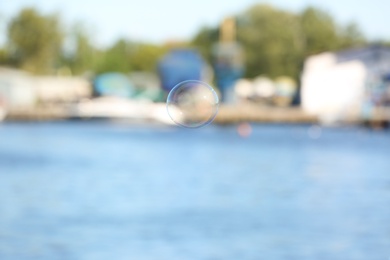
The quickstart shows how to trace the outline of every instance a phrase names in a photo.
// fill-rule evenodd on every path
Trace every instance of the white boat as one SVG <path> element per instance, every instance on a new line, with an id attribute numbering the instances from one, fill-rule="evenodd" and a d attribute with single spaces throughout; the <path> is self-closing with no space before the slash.
<path id="1" fill-rule="evenodd" d="M 131 100 L 123 98 L 113 97 L 102 97 L 94 99 L 85 100 L 78 103 L 71 107 L 70 116 L 76 118 L 96 118 L 119 119 L 124 119 L 136 122 L 153 122 L 168 125 L 174 124 L 167 112 L 165 103 L 155 103 L 147 101 Z"/>
<path id="2" fill-rule="evenodd" d="M 6 116 L 7 112 L 7 110 L 5 104 L 5 103 L 1 97 L 0 95 L 0 122 L 4 120 Z"/>

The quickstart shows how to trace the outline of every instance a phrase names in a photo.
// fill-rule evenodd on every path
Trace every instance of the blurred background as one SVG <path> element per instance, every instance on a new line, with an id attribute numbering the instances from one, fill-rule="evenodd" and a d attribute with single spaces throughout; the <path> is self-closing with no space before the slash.
<path id="1" fill-rule="evenodd" d="M 131 2 L 113 0 L 108 3 L 92 1 L 19 1 L 0 2 L 0 259 L 292 259 L 390 259 L 390 133 L 390 59 L 389 4 L 376 0 L 358 2 L 276 1 L 229 0 L 222 3 L 203 1 L 186 3 L 175 0 Z M 174 86 L 183 80 L 201 80 L 213 86 L 220 97 L 219 112 L 212 125 L 196 129 L 184 129 L 176 126 L 166 113 L 166 97 Z"/>

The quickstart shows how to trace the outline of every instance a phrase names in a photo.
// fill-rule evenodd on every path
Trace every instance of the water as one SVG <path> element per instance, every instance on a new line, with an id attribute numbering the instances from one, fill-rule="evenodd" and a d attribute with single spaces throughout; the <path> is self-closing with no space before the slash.
<path id="1" fill-rule="evenodd" d="M 122 124 L 66 122 L 60 123 L 32 123 L 28 124 L 10 123 L 0 125 L 0 259 L 178 259 L 272 259 L 387 260 L 390 256 L 390 137 L 389 131 L 375 132 L 357 128 L 325 128 L 313 135 L 311 126 L 254 126 L 249 138 L 241 138 L 234 127 L 221 127 L 211 126 L 197 130 L 137 127 Z"/>

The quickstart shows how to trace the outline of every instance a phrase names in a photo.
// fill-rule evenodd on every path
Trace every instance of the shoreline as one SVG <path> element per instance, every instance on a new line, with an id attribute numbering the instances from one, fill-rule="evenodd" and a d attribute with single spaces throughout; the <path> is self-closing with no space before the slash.
<path id="1" fill-rule="evenodd" d="M 261 106 L 257 105 L 221 105 L 217 115 L 214 120 L 214 123 L 221 124 L 233 124 L 243 122 L 276 123 L 296 123 L 300 124 L 313 123 L 318 123 L 318 118 L 315 116 L 306 114 L 303 110 L 297 107 L 289 107 L 285 108 Z M 98 113 L 85 115 L 77 112 L 72 105 L 46 105 L 44 106 L 38 106 L 34 108 L 23 108 L 13 109 L 9 111 L 3 121 L 41 121 L 74 120 L 104 119 L 111 120 L 120 119 L 132 121 L 141 121 L 146 122 L 159 121 L 146 117 L 135 117 L 129 116 L 125 113 L 115 114 L 108 114 L 102 115 Z"/>
<path id="2" fill-rule="evenodd" d="M 43 105 L 32 108 L 21 108 L 9 110 L 3 121 L 5 122 L 58 121 L 104 120 L 121 121 L 131 124 L 158 125 L 173 125 L 170 119 L 166 120 L 168 116 L 165 112 L 165 106 L 163 103 L 153 104 L 139 104 L 139 107 L 134 107 L 132 111 L 121 110 L 111 114 L 106 112 L 102 114 L 92 112 L 87 114 L 81 113 L 77 108 L 77 104 L 63 104 Z M 218 113 L 213 122 L 219 125 L 228 125 L 246 122 L 251 123 L 271 123 L 294 124 L 324 124 L 319 117 L 305 113 L 300 107 L 272 107 L 254 104 L 242 104 L 238 105 L 220 105 Z M 385 128 L 389 126 L 389 121 L 385 115 L 378 113 L 368 120 L 364 120 L 356 116 L 352 116 L 344 120 L 331 125 L 362 125 L 373 128 Z M 134 113 L 139 108 L 145 108 L 150 109 L 150 113 L 144 110 L 140 109 L 140 114 Z M 158 107 L 158 113 L 155 113 L 156 107 Z"/>

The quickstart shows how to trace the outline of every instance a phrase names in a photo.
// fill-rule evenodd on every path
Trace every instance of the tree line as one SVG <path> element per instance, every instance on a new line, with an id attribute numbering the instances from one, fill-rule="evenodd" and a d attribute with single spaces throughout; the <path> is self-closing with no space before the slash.
<path id="1" fill-rule="evenodd" d="M 23 69 L 36 74 L 52 74 L 61 69 L 65 69 L 76 75 L 88 72 L 96 74 L 112 71 L 123 72 L 140 71 L 155 71 L 157 61 L 171 48 L 166 44 L 154 44 L 142 42 L 135 42 L 128 39 L 119 39 L 108 48 L 99 48 L 94 45 L 88 30 L 80 24 L 75 25 L 70 28 L 65 28 L 58 14 L 45 15 L 33 8 L 24 8 L 8 22 L 6 45 L 0 48 L 0 64 Z M 268 5 L 258 4 L 235 16 L 237 27 L 237 41 L 241 44 L 245 54 L 245 76 L 250 78 L 260 75 L 275 77 L 283 75 L 298 78 L 305 58 L 310 55 L 326 51 L 334 51 L 362 46 L 369 43 L 357 24 L 353 23 L 345 25 L 338 24 L 330 14 L 316 7 L 308 7 L 297 13 L 284 10 Z M 212 47 L 219 40 L 219 25 L 212 27 L 201 28 L 195 36 L 182 46 L 196 48 L 211 65 L 213 61 Z"/>
<path id="2" fill-rule="evenodd" d="M 165 51 L 165 47 L 152 44 L 132 42 L 126 39 L 119 39 L 113 45 L 103 49 L 95 46 L 88 30 L 80 23 L 74 25 L 70 28 L 64 28 L 62 23 L 58 14 L 45 15 L 33 8 L 24 8 L 14 17 L 9 22 L 7 29 L 7 40 L 6 44 L 0 51 L 0 64 L 6 65 L 22 69 L 37 74 L 52 74 L 59 70 L 64 71 L 68 71 L 72 74 L 76 75 L 89 72 L 97 74 L 110 71 L 123 72 L 128 72 L 134 70 L 150 71 L 154 69 L 155 64 L 157 60 Z"/>

